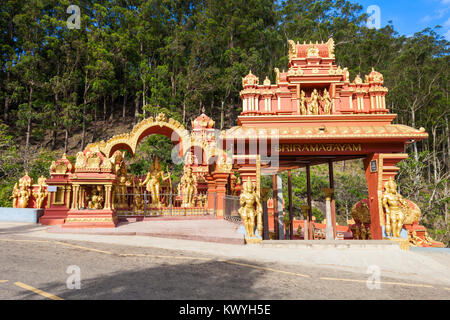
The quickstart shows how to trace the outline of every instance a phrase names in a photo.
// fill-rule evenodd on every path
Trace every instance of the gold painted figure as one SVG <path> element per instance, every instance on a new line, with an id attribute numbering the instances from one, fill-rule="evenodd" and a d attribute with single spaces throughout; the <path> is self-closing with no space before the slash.
<path id="1" fill-rule="evenodd" d="M 32 180 L 28 175 L 28 173 L 26 173 L 24 177 L 22 177 L 19 181 L 19 188 L 18 192 L 16 189 L 17 200 L 16 207 L 19 208 L 27 208 L 28 206 L 29 199 L 31 195 L 31 191 L 30 191 Z"/>
<path id="2" fill-rule="evenodd" d="M 160 199 L 161 181 L 169 180 L 170 184 L 170 175 L 169 171 L 165 177 L 163 170 L 162 172 L 158 157 L 156 157 L 154 162 L 151 166 L 145 180 L 141 184 L 141 186 L 146 186 L 146 190 L 151 193 L 152 205 L 155 207 L 161 207 Z"/>
<path id="3" fill-rule="evenodd" d="M 408 239 L 410 243 L 410 245 L 415 246 L 422 246 L 424 242 L 421 238 L 417 236 L 417 234 L 415 230 L 413 230 L 411 234 L 410 232 L 409 235 Z"/>
<path id="4" fill-rule="evenodd" d="M 394 238 L 400 238 L 400 233 L 402 229 L 405 216 L 403 206 L 408 206 L 408 205 L 401 195 L 397 191 L 397 185 L 391 177 L 387 182 L 385 188 L 385 192 L 382 198 L 382 203 L 386 214 L 386 218 L 385 231 L 387 236 L 391 236 L 391 233 Z"/>
<path id="5" fill-rule="evenodd" d="M 181 187 L 179 191 L 181 191 L 182 199 L 182 207 L 194 207 L 195 198 L 194 200 L 194 198 L 197 191 L 196 184 L 196 179 L 194 175 L 192 173 L 192 168 L 190 167 L 186 167 L 185 172 L 181 179 L 180 183 Z"/>
<path id="6" fill-rule="evenodd" d="M 119 178 L 119 182 L 115 188 L 116 188 L 115 193 L 115 201 L 117 208 L 123 209 L 128 207 L 127 195 L 128 191 L 128 187 L 130 183 L 127 178 L 127 175 L 121 175 Z"/>
<path id="7" fill-rule="evenodd" d="M 322 98 L 321 96 L 321 100 L 323 101 L 323 110 L 324 114 L 331 114 L 331 109 L 332 105 L 331 102 L 331 98 L 327 90 L 325 88 L 324 91 Z"/>
<path id="8" fill-rule="evenodd" d="M 301 91 L 300 102 L 300 108 L 299 113 L 302 115 L 306 115 L 307 113 L 306 102 L 306 98 L 305 93 L 302 89 Z"/>
<path id="9" fill-rule="evenodd" d="M 240 196 L 240 204 L 241 208 L 238 210 L 245 228 L 246 232 L 246 238 L 254 238 L 255 236 L 254 229 L 255 231 L 255 217 L 257 221 L 257 228 L 259 236 L 262 236 L 262 207 L 259 195 L 255 191 L 255 186 L 249 177 L 244 183 L 242 192 Z"/>
<path id="10" fill-rule="evenodd" d="M 38 179 L 38 186 L 39 184 L 38 191 L 35 193 L 33 193 L 34 198 L 35 196 L 36 202 L 36 207 L 38 208 L 42 208 L 43 206 L 43 204 L 48 195 L 48 192 L 45 187 L 46 187 L 46 178 L 42 176 Z"/>
<path id="11" fill-rule="evenodd" d="M 141 197 L 141 191 L 138 184 L 136 183 L 134 177 L 133 180 L 133 191 L 134 195 L 133 200 L 133 210 L 136 212 L 142 211 L 144 209 L 144 205 L 143 200 Z"/>
<path id="12" fill-rule="evenodd" d="M 90 200 L 88 203 L 88 208 L 93 209 L 103 209 L 104 201 L 104 197 L 103 186 L 99 185 L 95 186 L 91 194 Z"/>
<path id="13" fill-rule="evenodd" d="M 14 209 L 15 208 L 17 207 L 17 199 L 19 198 L 19 194 L 20 190 L 17 185 L 17 183 L 15 183 L 12 194 L 12 196 L 10 196 L 10 199 L 12 199 L 12 203 Z"/>
<path id="14" fill-rule="evenodd" d="M 317 90 L 315 89 L 314 89 L 311 95 L 308 106 L 308 110 L 309 114 L 318 115 L 319 111 L 319 95 Z"/>
<path id="15" fill-rule="evenodd" d="M 31 193 L 28 188 L 23 188 L 21 187 L 19 191 L 18 200 L 18 208 L 27 208 L 29 199 L 30 195 L 31 197 Z"/>

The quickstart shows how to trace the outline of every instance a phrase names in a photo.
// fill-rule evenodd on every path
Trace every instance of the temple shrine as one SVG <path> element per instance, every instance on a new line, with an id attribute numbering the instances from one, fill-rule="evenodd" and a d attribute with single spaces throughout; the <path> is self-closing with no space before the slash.
<path id="1" fill-rule="evenodd" d="M 399 169 L 395 164 L 407 158 L 405 145 L 428 138 L 424 128 L 417 129 L 392 122 L 397 117 L 387 109 L 385 99 L 388 89 L 383 86 L 383 74 L 373 70 L 362 78 L 359 74 L 351 81 L 347 68 L 335 65 L 333 38 L 324 43 L 299 43 L 289 40 L 289 61 L 286 72 L 275 68 L 275 78 L 273 84 L 267 76 L 261 85 L 259 78 L 250 71 L 242 80 L 242 110 L 235 127 L 220 131 L 214 128 L 215 122 L 203 113 L 193 121 L 191 133 L 181 123 L 162 114 L 142 120 L 130 132 L 91 144 L 77 154 L 75 164 L 71 163 L 65 155 L 51 165 L 49 178 L 32 189 L 46 194 L 44 215 L 39 220 L 46 225 L 61 224 L 63 228 L 78 227 L 116 227 L 119 221 L 130 217 L 207 215 L 236 222 L 244 226 L 246 243 L 258 243 L 263 239 L 268 240 L 272 231 L 272 239 L 284 239 L 286 225 L 290 239 L 371 239 L 375 240 L 390 239 L 399 242 L 401 246 L 444 246 L 429 237 L 425 228 L 419 224 L 421 213 L 417 205 L 401 196 L 397 191 L 395 177 Z M 170 172 L 163 172 L 156 156 L 145 177 L 137 177 L 128 172 L 124 150 L 134 155 L 140 141 L 150 134 L 163 134 L 171 139 L 178 158 L 184 161 L 184 171 L 179 185 L 173 186 Z M 368 190 L 368 198 L 362 199 L 352 207 L 352 222 L 347 226 L 336 226 L 333 163 L 352 159 L 363 160 Z M 323 190 L 326 196 L 325 210 L 326 222 L 321 224 L 315 222 L 312 213 L 311 182 L 310 178 L 311 166 L 326 164 L 329 170 L 329 186 Z M 305 219 L 298 220 L 293 218 L 291 169 L 305 168 L 307 180 L 307 204 L 301 208 Z M 14 204 L 24 206 L 25 189 L 32 191 L 24 176 L 14 192 Z M 283 204 L 280 173 L 284 170 L 288 175 L 288 203 Z M 261 189 L 261 175 L 271 175 L 273 180 L 273 190 Z M 28 201 L 25 207 L 34 207 L 37 201 Z M 52 192 L 45 191 L 43 187 L 52 186 Z M 283 209 L 289 213 L 283 216 Z"/>

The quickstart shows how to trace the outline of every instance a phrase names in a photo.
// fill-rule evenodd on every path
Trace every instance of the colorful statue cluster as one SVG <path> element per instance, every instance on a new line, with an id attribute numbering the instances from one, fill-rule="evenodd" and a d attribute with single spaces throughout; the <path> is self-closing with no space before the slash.
<path id="1" fill-rule="evenodd" d="M 96 209 L 98 210 L 103 209 L 104 205 L 104 190 L 103 186 L 99 185 L 95 186 L 94 186 L 92 191 L 91 192 L 88 203 L 88 208 L 91 209 Z"/>
<path id="2" fill-rule="evenodd" d="M 316 89 L 314 89 L 311 94 L 311 96 L 308 100 L 304 91 L 302 90 L 300 94 L 300 101 L 299 108 L 298 112 L 303 115 L 318 115 L 321 108 L 323 114 L 331 114 L 332 106 L 332 101 L 329 92 L 325 88 L 322 97 Z"/>
<path id="3" fill-rule="evenodd" d="M 32 178 L 28 176 L 27 172 L 19 181 L 19 186 L 15 184 L 11 198 L 13 199 L 13 207 L 16 208 L 27 208 L 28 206 L 29 200 L 31 196 L 31 190 Z"/>
<path id="4" fill-rule="evenodd" d="M 248 243 L 249 239 L 256 238 L 255 233 L 255 220 L 256 220 L 258 235 L 261 236 L 263 231 L 262 220 L 262 206 L 259 195 L 255 190 L 255 186 L 250 177 L 243 183 L 243 189 L 240 196 L 240 209 L 238 210 L 246 232 L 246 240 Z"/>
<path id="5" fill-rule="evenodd" d="M 47 187 L 46 183 L 46 179 L 43 175 L 38 179 L 38 183 L 37 190 L 32 189 L 37 187 L 31 185 L 33 181 L 31 177 L 26 173 L 19 181 L 19 183 L 14 185 L 13 191 L 10 199 L 12 199 L 12 204 L 14 208 L 27 208 L 31 205 L 30 200 L 33 196 L 35 200 L 33 207 L 39 209 L 44 207 L 45 200 L 47 199 L 48 195 Z"/>

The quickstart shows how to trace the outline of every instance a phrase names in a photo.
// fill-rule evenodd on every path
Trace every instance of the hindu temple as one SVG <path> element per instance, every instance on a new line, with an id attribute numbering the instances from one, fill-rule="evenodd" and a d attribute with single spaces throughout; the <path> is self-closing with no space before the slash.
<path id="1" fill-rule="evenodd" d="M 177 216 L 211 216 L 242 225 L 247 243 L 256 243 L 270 239 L 276 240 L 286 238 L 283 210 L 288 212 L 289 239 L 293 239 L 294 231 L 301 224 L 301 239 L 317 240 L 322 239 L 335 240 L 344 239 L 343 234 L 349 234 L 346 239 L 363 240 L 391 239 L 405 246 L 444 246 L 429 237 L 424 226 L 420 225 L 421 210 L 418 206 L 398 193 L 395 177 L 399 169 L 396 165 L 409 156 L 404 152 L 407 144 L 428 138 L 426 130 L 393 123 L 397 115 L 390 113 L 385 100 L 388 89 L 383 86 L 383 75 L 373 69 L 369 74 L 350 79 L 347 68 L 336 65 L 333 38 L 324 43 L 300 43 L 289 40 L 289 61 L 286 72 L 275 68 L 275 78 L 273 82 L 267 77 L 261 82 L 258 76 L 250 72 L 242 78 L 242 111 L 237 120 L 237 126 L 221 131 L 215 129 L 215 122 L 204 113 L 192 121 L 192 128 L 189 132 L 183 124 L 162 114 L 142 120 L 130 132 L 91 144 L 77 153 L 73 164 L 65 155 L 51 164 L 49 178 L 41 178 L 35 186 L 28 175 L 24 176 L 14 190 L 13 205 L 21 208 L 44 207 L 44 213 L 40 220 L 43 225 L 60 225 L 64 228 L 115 228 L 121 219 L 132 217 Z M 369 197 L 354 204 L 352 211 L 353 224 L 346 226 L 337 226 L 336 218 L 333 165 L 338 162 L 360 158 L 364 164 Z M 130 173 L 126 162 L 125 151 L 135 156 L 139 142 L 151 134 L 161 134 L 170 138 L 174 145 L 175 153 L 184 164 L 183 174 L 178 185 L 174 185 L 172 174 L 162 169 L 159 159 L 155 157 L 145 176 L 139 177 Z M 316 223 L 312 214 L 311 182 L 310 178 L 311 166 L 328 165 L 329 186 L 323 190 L 326 196 L 325 212 L 326 224 Z M 301 219 L 293 219 L 291 169 L 305 168 L 308 194 Z M 288 175 L 288 203 L 283 203 L 280 174 L 285 170 Z M 261 175 L 272 176 L 273 190 L 261 190 Z"/>

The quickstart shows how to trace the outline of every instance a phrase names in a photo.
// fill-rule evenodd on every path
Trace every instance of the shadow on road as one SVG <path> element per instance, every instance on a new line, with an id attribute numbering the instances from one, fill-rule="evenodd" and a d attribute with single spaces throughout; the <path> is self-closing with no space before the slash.
<path id="1" fill-rule="evenodd" d="M 61 290 L 61 282 L 51 283 L 40 289 L 66 299 L 74 300 L 95 299 L 125 299 L 129 300 L 150 299 L 158 300 L 205 299 L 262 299 L 261 289 L 254 287 L 254 281 L 264 274 L 265 270 L 242 268 L 241 272 L 236 272 L 236 266 L 220 264 L 220 271 L 217 262 L 194 262 L 196 263 L 164 264 L 157 267 L 133 271 L 117 272 L 91 279 L 81 280 L 81 289 L 67 289 Z M 23 299 L 29 299 L 35 293 L 24 293 Z M 272 291 L 271 297 L 277 299 Z M 279 300 L 283 298 L 280 292 Z"/>
<path id="2" fill-rule="evenodd" d="M 0 227 L 0 235 L 9 234 L 24 233 L 33 232 L 39 230 L 43 230 L 48 227 L 39 224 L 35 224 L 29 223 L 31 224 L 23 224 L 15 226 Z"/>

